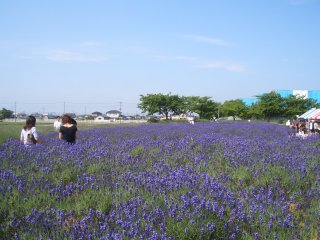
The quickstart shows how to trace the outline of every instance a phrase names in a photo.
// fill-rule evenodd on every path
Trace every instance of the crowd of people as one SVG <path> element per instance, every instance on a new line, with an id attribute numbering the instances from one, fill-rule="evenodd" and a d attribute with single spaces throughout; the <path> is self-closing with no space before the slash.
<path id="1" fill-rule="evenodd" d="M 307 121 L 304 119 L 300 119 L 296 121 L 292 121 L 288 120 L 286 123 L 286 126 L 290 127 L 292 130 L 292 134 L 303 138 L 314 135 L 319 134 L 320 134 L 320 123 L 314 120 L 308 121 Z"/>
<path id="2" fill-rule="evenodd" d="M 58 134 L 59 139 L 63 140 L 71 144 L 75 144 L 77 136 L 76 134 L 78 129 L 77 128 L 77 124 L 75 120 L 73 118 L 66 114 L 65 114 L 60 117 L 58 117 L 54 123 L 54 127 L 58 132 L 59 130 L 59 136 Z M 39 136 L 36 127 L 36 118 L 31 115 L 27 117 L 26 122 L 22 130 L 21 129 L 20 141 L 24 143 L 26 145 L 24 146 L 28 146 L 38 143 L 39 139 Z"/>

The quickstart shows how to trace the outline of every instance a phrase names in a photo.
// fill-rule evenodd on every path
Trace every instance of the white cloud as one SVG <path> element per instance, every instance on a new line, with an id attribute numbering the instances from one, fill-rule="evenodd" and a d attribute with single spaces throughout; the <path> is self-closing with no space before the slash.
<path id="1" fill-rule="evenodd" d="M 209 61 L 198 57 L 188 56 L 173 56 L 163 55 L 159 55 L 154 57 L 158 60 L 165 61 L 175 61 L 173 60 L 179 61 L 183 61 L 189 64 L 193 67 L 198 68 L 208 69 L 215 70 L 220 70 L 228 72 L 238 73 L 242 73 L 246 72 L 246 70 L 245 66 L 240 64 L 236 63 L 221 61 Z"/>
<path id="2" fill-rule="evenodd" d="M 54 50 L 47 54 L 46 57 L 49 60 L 63 62 L 99 62 L 107 60 L 107 58 L 100 56 L 93 55 L 84 53 L 73 52 L 66 50 Z"/>
<path id="3" fill-rule="evenodd" d="M 234 46 L 234 44 L 228 42 L 221 39 L 208 37 L 207 36 L 195 35 L 187 35 L 186 37 L 191 39 L 195 41 L 202 42 L 204 42 L 219 46 Z"/>
<path id="4" fill-rule="evenodd" d="M 94 41 L 84 41 L 86 42 L 82 42 L 78 45 L 85 47 L 99 47 L 103 44 L 102 43 Z"/>
<path id="5" fill-rule="evenodd" d="M 153 56 L 154 58 L 155 59 L 161 61 L 167 61 L 171 59 L 171 57 L 164 55 L 157 55 Z"/>
<path id="6" fill-rule="evenodd" d="M 179 56 L 175 57 L 176 60 L 189 61 L 196 61 L 197 59 L 198 58 L 187 56 Z"/>
<path id="7" fill-rule="evenodd" d="M 211 62 L 206 64 L 200 65 L 197 66 L 200 68 L 210 69 L 217 70 L 223 70 L 229 72 L 241 73 L 245 72 L 245 69 L 243 65 L 231 63 L 219 62 Z"/>
<path id="8" fill-rule="evenodd" d="M 227 70 L 229 72 L 234 72 L 241 73 L 245 72 L 245 70 L 244 66 L 237 64 L 228 64 L 226 65 L 225 66 L 225 70 Z"/>
<path id="9" fill-rule="evenodd" d="M 189 56 L 176 56 L 170 55 L 172 56 L 168 55 L 155 55 L 154 58 L 155 59 L 159 61 L 166 61 L 170 62 L 175 61 L 192 62 L 194 63 L 198 61 L 199 60 L 195 57 Z"/>
<path id="10" fill-rule="evenodd" d="M 209 63 L 201 65 L 199 65 L 199 68 L 216 69 L 220 69 L 223 68 L 224 64 L 220 62 L 216 62 L 212 63 Z"/>

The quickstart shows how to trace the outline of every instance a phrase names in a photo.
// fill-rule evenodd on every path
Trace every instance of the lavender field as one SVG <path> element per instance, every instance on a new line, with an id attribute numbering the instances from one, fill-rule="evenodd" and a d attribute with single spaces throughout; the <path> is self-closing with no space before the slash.
<path id="1" fill-rule="evenodd" d="M 312 137 L 305 139 L 291 137 L 289 129 L 279 125 L 263 123 L 199 123 L 195 125 L 183 124 L 163 124 L 95 129 L 79 131 L 79 141 L 74 145 L 68 145 L 58 140 L 53 133 L 42 137 L 43 143 L 27 149 L 15 139 L 9 139 L 0 146 L 0 238 L 5 239 L 315 239 L 320 239 L 320 137 Z"/>

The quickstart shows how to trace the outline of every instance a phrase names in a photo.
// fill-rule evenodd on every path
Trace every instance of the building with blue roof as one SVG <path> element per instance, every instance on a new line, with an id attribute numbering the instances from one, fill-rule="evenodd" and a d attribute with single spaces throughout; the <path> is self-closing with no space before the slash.
<path id="1" fill-rule="evenodd" d="M 317 103 L 320 103 L 320 90 L 276 90 L 275 92 L 279 93 L 281 97 L 286 98 L 290 96 L 291 95 L 299 96 L 303 96 L 306 98 L 314 99 Z M 258 102 L 260 100 L 257 98 L 242 98 L 241 100 L 243 101 L 246 106 L 250 106 Z"/>
<path id="2" fill-rule="evenodd" d="M 317 103 L 320 103 L 320 90 L 311 90 L 309 91 L 308 92 L 308 97 L 317 101 Z"/>
<path id="3" fill-rule="evenodd" d="M 313 99 L 318 103 L 320 103 L 320 90 L 277 90 L 276 92 L 280 94 L 282 98 L 283 97 L 289 97 L 291 95 L 299 96 L 303 96 L 308 99 Z"/>
<path id="4" fill-rule="evenodd" d="M 259 101 L 259 99 L 257 98 L 242 98 L 241 100 L 243 101 L 246 106 L 251 106 Z"/>

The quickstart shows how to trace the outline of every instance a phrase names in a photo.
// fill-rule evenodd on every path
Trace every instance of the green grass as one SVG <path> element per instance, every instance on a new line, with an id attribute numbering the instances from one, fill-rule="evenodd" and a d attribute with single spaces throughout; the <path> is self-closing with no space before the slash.
<path id="1" fill-rule="evenodd" d="M 24 122 L 0 122 L 0 144 L 7 140 L 10 137 L 19 139 L 21 131 L 24 125 Z M 36 127 L 39 133 L 47 135 L 45 134 L 48 134 L 50 132 L 54 131 L 53 124 L 51 123 L 40 123 L 36 125 Z"/>
<path id="2" fill-rule="evenodd" d="M 0 122 L 0 144 L 1 144 L 11 137 L 12 138 L 20 139 L 20 134 L 22 129 L 24 125 L 24 122 Z M 58 132 L 53 128 L 53 123 L 47 122 L 40 122 L 36 124 L 37 131 L 41 134 L 46 135 L 51 132 Z M 98 124 L 86 123 L 78 122 L 78 129 L 81 130 L 85 130 L 95 128 L 113 127 L 119 125 L 111 124 Z"/>

